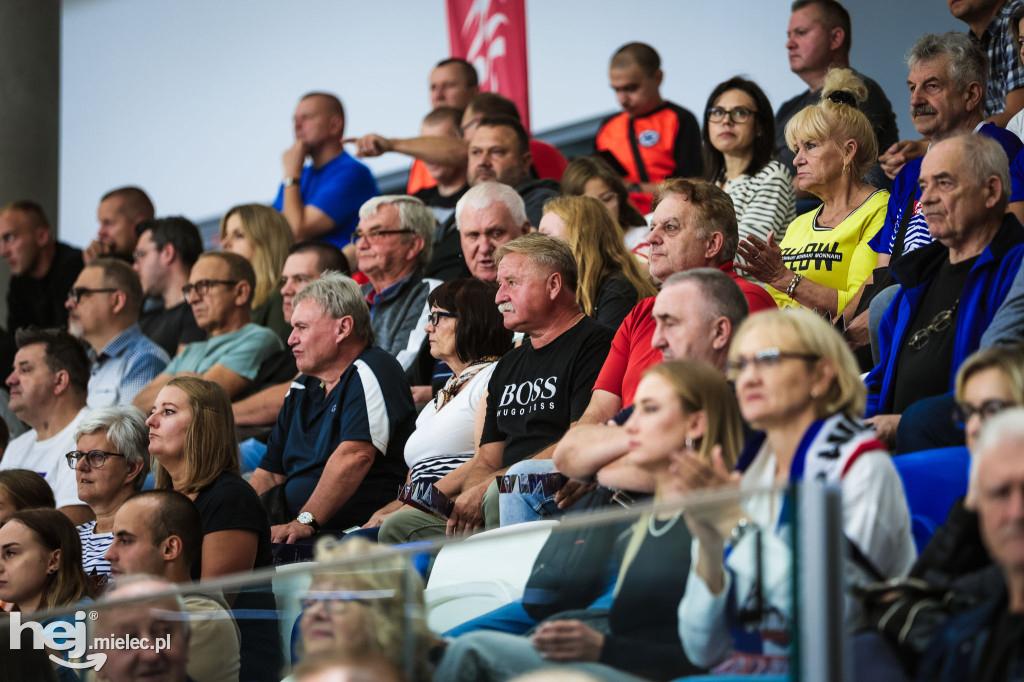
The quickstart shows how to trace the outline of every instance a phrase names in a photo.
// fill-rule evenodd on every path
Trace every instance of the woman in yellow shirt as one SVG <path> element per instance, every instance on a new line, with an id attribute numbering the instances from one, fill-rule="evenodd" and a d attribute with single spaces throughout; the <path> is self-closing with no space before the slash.
<path id="1" fill-rule="evenodd" d="M 820 104 L 807 107 L 795 115 L 786 126 L 786 141 L 796 153 L 795 165 L 797 188 L 823 199 L 820 207 L 795 219 L 789 226 L 781 243 L 776 243 L 771 233 L 765 242 L 751 235 L 739 243 L 738 253 L 747 261 L 735 265 L 768 285 L 768 290 L 781 308 L 801 306 L 835 316 L 849 304 L 876 265 L 877 256 L 867 244 L 884 222 L 889 193 L 866 185 L 861 178 L 877 159 L 877 143 L 870 123 L 856 105 L 867 97 L 867 87 L 849 69 L 831 69 L 826 76 Z"/>

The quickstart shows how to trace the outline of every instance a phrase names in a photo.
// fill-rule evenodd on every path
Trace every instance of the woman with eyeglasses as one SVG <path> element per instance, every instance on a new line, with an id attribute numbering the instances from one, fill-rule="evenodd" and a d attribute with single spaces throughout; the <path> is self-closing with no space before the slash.
<path id="1" fill-rule="evenodd" d="M 958 371 L 955 382 L 956 408 L 953 417 L 963 427 L 968 450 L 972 450 L 985 423 L 989 418 L 1010 407 L 1024 405 L 1024 346 L 994 347 L 979 350 L 968 357 Z"/>
<path id="2" fill-rule="evenodd" d="M 204 533 L 200 561 L 192 566 L 192 578 L 197 581 L 231 574 L 246 573 L 273 566 L 270 527 L 265 509 L 252 487 L 239 474 L 239 450 L 236 442 L 234 417 L 227 393 L 219 384 L 196 377 L 177 376 L 159 391 L 146 424 L 149 428 L 149 451 L 154 458 L 155 488 L 179 490 L 193 501 L 200 514 Z M 256 613 L 268 614 L 276 608 L 269 585 L 253 585 L 233 594 L 225 594 L 228 603 L 246 616 L 237 618 L 241 635 L 241 679 L 273 680 L 281 664 L 281 651 L 276 618 L 252 615 Z"/>
<path id="3" fill-rule="evenodd" d="M 646 272 L 642 271 L 637 261 L 625 247 L 620 232 L 611 215 L 599 201 L 591 197 L 556 197 L 545 203 L 538 230 L 542 233 L 565 241 L 570 246 L 578 267 L 578 281 L 576 287 L 576 298 L 583 312 L 615 331 L 626 316 L 641 299 L 657 295 L 657 291 Z"/>
<path id="4" fill-rule="evenodd" d="M 675 457 L 674 472 L 682 489 L 737 488 L 742 491 L 820 478 L 842 486 L 844 538 L 850 559 L 847 573 L 857 584 L 904 575 L 915 558 L 910 517 L 901 481 L 885 448 L 861 419 L 866 395 L 854 357 L 839 334 L 828 323 L 805 309 L 762 313 L 748 318 L 736 333 L 730 351 L 730 369 L 743 419 L 764 433 L 751 437 L 733 473 L 723 466 L 710 466 L 684 451 Z M 690 508 L 684 513 L 698 544 L 679 611 L 680 636 L 687 654 L 696 664 L 723 672 L 786 672 L 792 614 L 793 503 L 781 494 L 747 492 L 737 503 Z M 742 628 L 761 635 L 755 650 L 736 650 L 729 628 Z"/>
<path id="5" fill-rule="evenodd" d="M 929 512 L 924 515 L 934 522 L 939 501 L 966 494 L 953 502 L 943 522 L 936 528 L 909 573 L 907 585 L 880 585 L 866 593 L 864 627 L 854 640 L 853 649 L 856 660 L 871 661 L 857 679 L 909 679 L 896 674 L 903 670 L 918 672 L 914 679 L 935 679 L 939 676 L 934 668 L 925 672 L 920 668 L 939 664 L 926 650 L 929 640 L 949 619 L 992 597 L 992 562 L 978 532 L 979 524 L 972 497 L 978 492 L 968 488 L 967 467 L 986 422 L 1005 410 L 1024 405 L 1024 347 L 989 347 L 971 354 L 959 368 L 955 382 L 955 407 L 951 416 L 964 430 L 966 446 L 916 452 L 896 458 L 911 501 L 926 502 Z M 949 595 L 937 602 L 935 594 Z"/>
<path id="6" fill-rule="evenodd" d="M 137 491 L 141 490 L 149 470 L 148 433 L 143 413 L 137 408 L 126 405 L 115 405 L 94 410 L 88 413 L 75 431 L 76 450 L 66 454 L 68 465 L 75 470 L 79 498 L 88 505 L 97 518 L 77 527 L 82 545 L 83 568 L 91 577 L 104 576 L 110 574 L 110 564 L 104 557 L 113 539 L 112 531 L 114 516 L 122 504 Z"/>
<path id="7" fill-rule="evenodd" d="M 315 547 L 315 561 L 324 566 L 314 574 L 309 590 L 301 596 L 302 613 L 299 620 L 301 636 L 299 654 L 304 662 L 314 662 L 323 657 L 341 655 L 381 655 L 404 671 L 413 671 L 409 682 L 429 682 L 433 679 L 432 668 L 428 659 L 434 640 L 425 622 L 422 579 L 403 554 L 378 555 L 378 549 L 358 537 L 343 543 L 325 537 Z"/>
<path id="8" fill-rule="evenodd" d="M 431 357 L 448 365 L 453 375 L 417 417 L 415 429 L 406 442 L 404 454 L 409 470 L 406 484 L 433 483 L 446 494 L 459 489 L 464 472 L 454 473 L 474 452 L 476 411 L 487 390 L 487 385 L 498 359 L 511 348 L 513 333 L 502 325 L 502 315 L 494 304 L 497 284 L 472 278 L 462 278 L 443 283 L 430 292 L 427 301 L 431 312 L 426 327 Z M 377 528 L 395 512 L 408 507 L 397 499 L 373 514 L 363 528 Z M 445 522 L 438 520 L 442 535 Z"/>
<path id="9" fill-rule="evenodd" d="M 796 218 L 787 228 L 784 239 L 770 233 L 766 239 L 750 235 L 740 241 L 738 252 L 745 260 L 736 266 L 767 285 L 780 308 L 803 307 L 833 317 L 847 309 L 855 310 L 859 290 L 876 265 L 877 256 L 867 243 L 884 224 L 889 193 L 866 184 L 861 178 L 877 160 L 877 141 L 871 124 L 857 106 L 867 98 L 867 87 L 848 69 L 832 69 L 826 74 L 820 103 L 804 108 L 786 124 L 786 141 L 795 153 L 796 187 L 822 199 L 822 206 Z"/>
<path id="10" fill-rule="evenodd" d="M 221 219 L 219 231 L 222 249 L 242 256 L 252 264 L 256 275 L 256 283 L 251 302 L 251 322 L 272 329 L 285 343 L 292 329 L 283 316 L 282 297 L 278 285 L 289 250 L 293 243 L 293 234 L 282 214 L 271 207 L 258 204 L 243 204 L 231 208 Z"/>
<path id="11" fill-rule="evenodd" d="M 774 159 L 775 127 L 773 110 L 767 97 L 756 83 L 740 77 L 735 77 L 717 85 L 709 97 L 705 109 L 702 131 L 704 164 L 704 178 L 724 189 L 733 201 L 737 218 L 739 239 L 752 235 L 763 241 L 773 232 L 776 241 L 783 240 L 787 227 L 796 217 L 792 174 L 782 163 Z M 736 262 L 746 263 L 739 255 Z M 756 281 L 752 275 L 745 275 L 749 279 Z"/>

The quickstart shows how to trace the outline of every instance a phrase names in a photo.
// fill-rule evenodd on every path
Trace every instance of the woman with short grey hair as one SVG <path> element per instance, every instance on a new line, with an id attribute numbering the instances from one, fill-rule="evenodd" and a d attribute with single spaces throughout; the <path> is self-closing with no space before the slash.
<path id="1" fill-rule="evenodd" d="M 104 557 L 113 539 L 112 531 L 114 516 L 122 503 L 141 489 L 149 470 L 148 431 L 142 411 L 130 405 L 114 405 L 93 410 L 83 419 L 75 433 L 76 449 L 66 455 L 68 465 L 75 470 L 79 498 L 88 505 L 97 518 L 78 527 L 83 553 L 83 567 L 90 576 L 110 574 L 110 564 Z"/>

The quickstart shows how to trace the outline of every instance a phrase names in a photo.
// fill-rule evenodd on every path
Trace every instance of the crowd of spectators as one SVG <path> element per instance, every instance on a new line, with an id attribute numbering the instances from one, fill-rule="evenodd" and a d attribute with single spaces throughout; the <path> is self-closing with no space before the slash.
<path id="1" fill-rule="evenodd" d="M 379 679 L 502 680 L 555 663 L 564 679 L 665 680 L 697 675 L 787 675 L 793 668 L 794 509 L 772 486 L 817 478 L 842 491 L 841 561 L 852 591 L 842 615 L 857 648 L 856 679 L 1017 679 L 1024 614 L 1024 354 L 1024 141 L 1024 0 L 948 0 L 967 31 L 914 37 L 906 55 L 908 102 L 850 66 L 850 15 L 837 0 L 796 0 L 787 31 L 789 66 L 808 88 L 774 109 L 759 85 L 737 74 L 714 87 L 700 116 L 664 98 L 660 54 L 647 43 L 627 42 L 609 57 L 608 78 L 622 111 L 600 124 L 591 155 L 566 160 L 556 148 L 531 137 L 511 100 L 481 91 L 472 63 L 445 58 L 430 73 L 430 105 L 417 138 L 346 137 L 345 107 L 335 94 L 311 91 L 299 100 L 275 202 L 231 206 L 220 221 L 218 250 L 205 251 L 197 226 L 183 216 L 158 215 L 143 189 L 121 186 L 99 199 L 97 237 L 82 251 L 57 241 L 41 208 L 27 197 L 0 208 L 0 252 L 12 274 L 0 365 L 10 368 L 0 410 L 0 609 L 26 616 L 107 598 L 135 598 L 135 607 L 104 610 L 95 627 L 103 633 L 172 633 L 175 645 L 153 656 L 111 648 L 99 679 L 281 680 L 288 651 L 298 680 L 351 668 Z M 730 501 L 646 514 L 604 545 L 607 581 L 572 573 L 575 552 L 595 537 L 552 534 L 529 579 L 545 587 L 443 634 L 429 632 L 423 619 L 423 584 L 380 545 L 432 540 L 650 500 L 664 503 L 708 491 L 735 491 Z M 290 643 L 283 638 L 269 581 L 220 592 L 204 583 L 297 560 L 317 561 Z M 921 537 L 914 512 L 915 460 L 948 464 L 954 502 L 946 523 Z M 413 159 L 406 195 L 382 195 L 361 157 L 401 152 Z M 891 103 L 908 105 L 919 140 L 899 140 Z M 356 555 L 366 559 L 358 570 L 325 568 Z M 183 598 L 150 596 L 184 584 Z"/>

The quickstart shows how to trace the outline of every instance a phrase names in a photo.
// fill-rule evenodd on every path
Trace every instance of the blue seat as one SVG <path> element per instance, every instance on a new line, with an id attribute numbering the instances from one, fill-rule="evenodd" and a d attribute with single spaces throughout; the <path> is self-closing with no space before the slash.
<path id="1" fill-rule="evenodd" d="M 913 523 L 913 534 L 918 553 L 922 551 L 938 527 L 944 523 L 954 502 L 966 494 L 967 488 L 970 456 L 965 446 L 922 451 L 893 457 L 892 461 L 901 477 Z"/>

